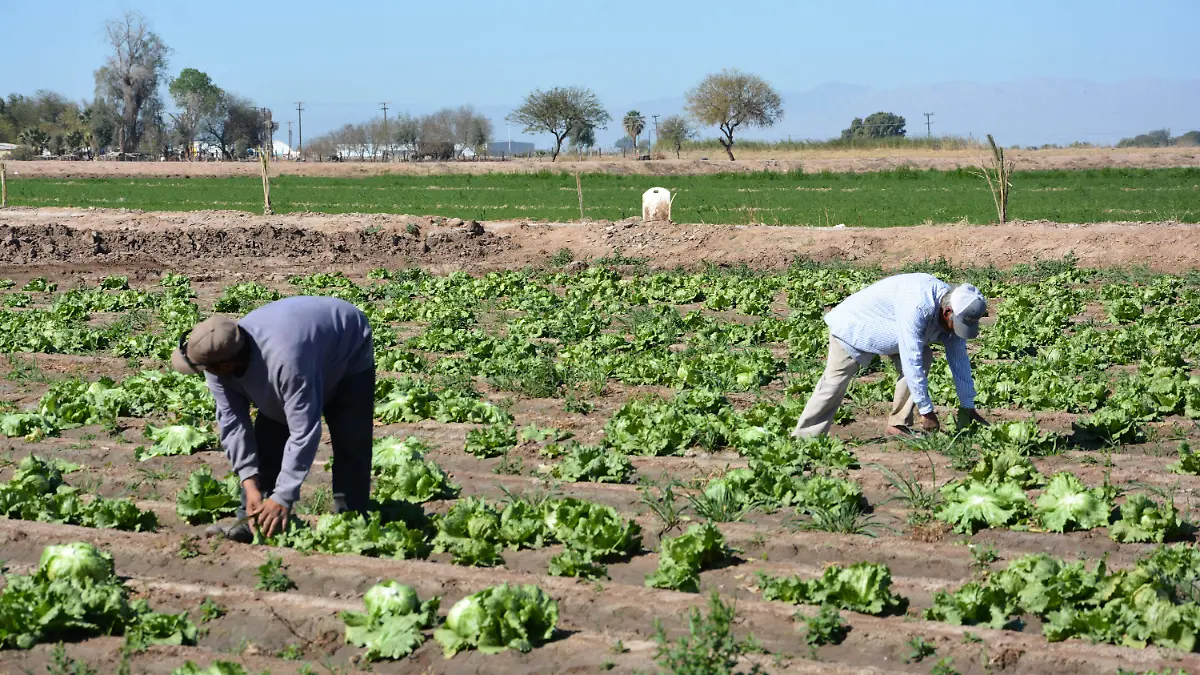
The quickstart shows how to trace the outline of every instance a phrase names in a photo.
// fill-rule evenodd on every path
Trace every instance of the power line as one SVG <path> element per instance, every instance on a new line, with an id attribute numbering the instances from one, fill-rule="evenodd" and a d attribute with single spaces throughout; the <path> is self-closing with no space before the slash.
<path id="1" fill-rule="evenodd" d="M 931 118 L 936 113 L 930 112 L 923 113 L 926 118 L 927 132 L 927 137 L 931 137 L 931 123 L 932 125 Z"/>
<path id="2" fill-rule="evenodd" d="M 298 147 L 297 151 L 298 153 L 302 152 L 302 143 L 303 139 L 302 132 L 302 123 L 303 101 L 299 101 L 295 103 L 298 116 Z"/>

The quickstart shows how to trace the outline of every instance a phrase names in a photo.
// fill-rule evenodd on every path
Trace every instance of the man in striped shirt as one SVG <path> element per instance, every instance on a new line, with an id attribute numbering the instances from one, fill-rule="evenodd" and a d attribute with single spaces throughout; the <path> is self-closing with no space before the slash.
<path id="1" fill-rule="evenodd" d="M 914 407 L 921 417 L 920 426 L 923 431 L 937 431 L 939 421 L 929 394 L 927 377 L 932 358 L 931 343 L 942 342 L 960 403 L 960 419 L 987 424 L 974 408 L 975 390 L 965 341 L 978 336 L 980 318 L 987 315 L 987 301 L 977 288 L 968 284 L 952 286 L 928 274 L 914 273 L 888 277 L 850 296 L 824 317 L 830 331 L 830 345 L 827 365 L 802 413 L 792 434 L 798 438 L 827 434 L 850 383 L 861 367 L 866 367 L 878 356 L 888 356 L 901 375 L 896 384 L 893 403 L 886 431 L 890 436 L 908 434 L 914 419 Z"/>

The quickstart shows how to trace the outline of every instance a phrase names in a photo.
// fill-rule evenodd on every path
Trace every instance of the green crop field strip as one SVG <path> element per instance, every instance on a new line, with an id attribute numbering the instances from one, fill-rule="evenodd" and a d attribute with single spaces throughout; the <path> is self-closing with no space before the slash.
<path id="1" fill-rule="evenodd" d="M 968 170 L 941 171 L 905 169 L 873 173 L 763 173 L 678 176 L 622 176 L 590 173 L 582 177 L 586 213 L 589 218 L 615 220 L 640 215 L 640 194 L 656 184 L 679 193 L 672 213 L 676 222 L 733 224 L 889 226 L 954 222 L 989 223 L 996 219 L 992 198 L 983 181 Z M 567 221 L 579 219 L 574 175 L 544 172 L 535 174 L 408 176 L 394 175 L 363 178 L 320 178 L 281 176 L 272 179 L 272 199 L 275 212 L 372 213 L 403 213 L 483 220 L 526 219 L 540 221 Z M 1154 221 L 1200 222 L 1200 168 L 1018 172 L 1014 175 L 1009 218 L 1061 222 Z M 100 207 L 169 211 L 224 209 L 259 212 L 263 203 L 259 178 L 173 178 L 39 179 L 10 180 L 10 204 L 17 206 Z"/>

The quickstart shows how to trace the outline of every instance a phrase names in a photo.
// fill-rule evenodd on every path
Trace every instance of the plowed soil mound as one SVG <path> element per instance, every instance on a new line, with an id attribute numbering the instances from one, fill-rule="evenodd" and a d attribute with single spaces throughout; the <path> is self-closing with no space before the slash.
<path id="1" fill-rule="evenodd" d="M 1020 222 L 1002 226 L 936 225 L 889 229 L 695 225 L 631 221 L 572 224 L 535 224 L 517 221 L 478 223 L 450 219 L 389 215 L 295 215 L 262 217 L 233 212 L 147 213 L 118 210 L 10 209 L 0 212 L 0 266 L 35 269 L 46 266 L 139 270 L 169 267 L 180 271 L 246 273 L 310 271 L 313 265 L 337 265 L 339 269 L 416 266 L 439 270 L 483 271 L 546 264 L 550 256 L 566 247 L 575 261 L 593 260 L 619 252 L 658 268 L 693 267 L 703 262 L 771 269 L 786 267 L 799 257 L 823 261 L 840 260 L 894 267 L 915 261 L 944 259 L 952 264 L 1002 267 L 1074 255 L 1084 267 L 1142 265 L 1171 273 L 1200 266 L 1200 241 L 1193 226 L 1174 223 L 1111 223 L 1072 225 L 1038 222 Z"/>

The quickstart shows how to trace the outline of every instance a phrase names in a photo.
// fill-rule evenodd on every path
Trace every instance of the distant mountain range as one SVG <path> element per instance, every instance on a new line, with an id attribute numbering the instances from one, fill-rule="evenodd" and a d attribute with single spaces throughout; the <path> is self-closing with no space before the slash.
<path id="1" fill-rule="evenodd" d="M 1040 78 L 998 83 L 953 82 L 887 89 L 840 83 L 826 83 L 806 91 L 783 92 L 785 118 L 774 127 L 764 130 L 747 130 L 740 137 L 769 140 L 827 139 L 838 135 L 852 120 L 881 110 L 905 116 L 909 135 L 925 135 L 925 112 L 932 112 L 932 135 L 982 136 L 990 132 L 1003 145 L 1069 144 L 1075 140 L 1106 145 L 1154 129 L 1169 128 L 1174 136 L 1200 127 L 1200 79 L 1180 80 L 1144 78 L 1109 84 L 1073 79 Z M 648 118 L 655 113 L 662 117 L 683 112 L 684 98 L 676 97 L 625 103 L 605 101 L 615 121 L 597 139 L 608 148 L 621 136 L 620 119 L 628 109 L 637 109 Z M 514 106 L 483 106 L 481 110 L 494 120 L 494 140 L 507 141 L 505 117 Z M 550 146 L 552 136 L 527 136 L 512 128 L 512 140 L 535 140 L 539 148 Z M 716 128 L 702 130 L 701 137 L 715 137 Z"/>

